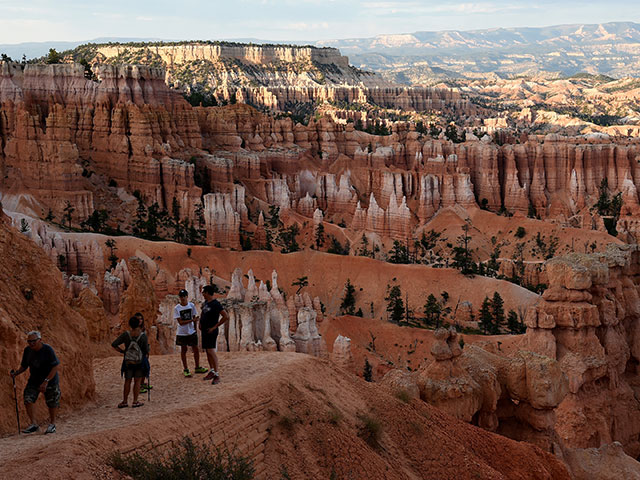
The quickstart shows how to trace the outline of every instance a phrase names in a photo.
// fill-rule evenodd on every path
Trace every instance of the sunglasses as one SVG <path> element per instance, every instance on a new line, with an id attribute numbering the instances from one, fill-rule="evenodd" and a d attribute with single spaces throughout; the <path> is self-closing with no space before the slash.
<path id="1" fill-rule="evenodd" d="M 40 339 L 34 339 L 32 340 L 27 340 L 28 345 L 29 344 L 33 344 L 37 343 Z"/>

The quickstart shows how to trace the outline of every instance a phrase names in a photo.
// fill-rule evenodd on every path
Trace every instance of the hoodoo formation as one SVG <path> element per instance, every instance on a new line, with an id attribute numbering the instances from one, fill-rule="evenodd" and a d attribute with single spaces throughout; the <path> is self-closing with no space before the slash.
<path id="1" fill-rule="evenodd" d="M 186 440 L 207 449 L 229 449 L 254 472 L 245 478 L 387 478 L 585 479 L 640 478 L 640 267 L 640 137 L 637 80 L 599 76 L 504 78 L 471 72 L 455 76 L 404 57 L 393 57 L 404 42 L 407 49 L 442 48 L 443 36 L 415 35 L 391 47 L 392 36 L 377 39 L 389 58 L 373 57 L 364 39 L 340 41 L 364 63 L 408 62 L 374 72 L 354 67 L 337 48 L 206 41 L 91 43 L 18 63 L 3 55 L 0 67 L 0 361 L 8 369 L 28 364 L 36 330 L 59 357 L 61 401 L 56 435 L 15 436 L 17 424 L 30 429 L 22 395 L 27 375 L 0 380 L 0 464 L 3 474 L 22 479 L 44 469 L 55 478 L 138 478 L 125 464 L 131 452 L 161 457 Z M 127 330 L 137 331 L 136 314 L 144 316 L 153 390 L 128 410 L 111 341 Z M 181 363 L 178 346 L 192 318 L 192 301 L 203 330 L 195 329 L 203 346 L 214 308 L 216 361 L 211 346 Z M 597 31 L 585 27 L 580 34 L 591 49 L 594 35 L 613 35 L 611 25 Z M 456 40 L 471 50 L 484 33 L 475 31 Z M 45 418 L 47 405 L 37 399 L 35 416 Z M 122 363 L 128 382 L 138 367 Z M 554 46 L 557 39 L 544 31 L 540 41 Z M 562 45 L 569 51 L 579 33 L 573 32 Z M 438 58 L 449 63 L 460 45 Z M 630 52 L 639 47 L 629 32 Z M 411 81 L 430 74 L 431 82 Z"/>

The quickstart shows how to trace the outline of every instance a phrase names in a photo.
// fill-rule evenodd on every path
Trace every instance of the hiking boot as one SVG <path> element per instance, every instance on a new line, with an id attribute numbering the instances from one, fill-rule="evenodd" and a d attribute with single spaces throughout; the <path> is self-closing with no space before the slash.
<path id="1" fill-rule="evenodd" d="M 31 424 L 26 428 L 22 430 L 22 433 L 26 434 L 30 434 L 38 431 L 39 430 L 39 426 L 36 424 Z"/>
<path id="2" fill-rule="evenodd" d="M 192 375 L 190 371 L 188 370 L 190 369 L 186 369 L 182 371 L 184 372 L 183 373 L 184 377 L 191 377 Z"/>
<path id="3" fill-rule="evenodd" d="M 208 371 L 208 369 L 204 367 L 198 367 L 195 369 L 195 373 L 198 374 L 207 373 Z"/>
<path id="4" fill-rule="evenodd" d="M 216 374 L 216 373 L 212 368 L 203 379 L 204 380 L 212 380 Z"/>
<path id="5" fill-rule="evenodd" d="M 148 389 L 149 388 L 145 385 L 142 385 L 140 388 L 140 393 L 146 393 Z"/>
<path id="6" fill-rule="evenodd" d="M 212 381 L 212 384 L 215 385 L 220 383 L 220 376 L 217 374 L 216 373 Z"/>
<path id="7" fill-rule="evenodd" d="M 55 424 L 49 424 L 44 434 L 51 434 L 56 433 L 56 428 Z"/>

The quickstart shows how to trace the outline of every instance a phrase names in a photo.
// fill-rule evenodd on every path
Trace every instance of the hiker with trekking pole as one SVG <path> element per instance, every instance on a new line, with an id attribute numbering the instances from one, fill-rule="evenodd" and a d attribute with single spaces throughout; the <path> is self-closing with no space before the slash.
<path id="1" fill-rule="evenodd" d="M 44 394 L 46 404 L 49 411 L 50 422 L 44 433 L 51 434 L 56 432 L 55 419 L 61 396 L 59 385 L 58 366 L 60 362 L 51 346 L 42 342 L 40 331 L 30 331 L 27 336 L 27 342 L 28 346 L 24 349 L 20 368 L 16 370 L 11 369 L 10 374 L 13 380 L 14 392 L 16 403 L 16 412 L 19 431 L 20 427 L 15 377 L 29 369 L 30 375 L 23 393 L 24 404 L 31 423 L 28 427 L 20 432 L 28 434 L 36 432 L 40 428 L 34 417 L 34 405 L 40 393 Z"/>
<path id="2" fill-rule="evenodd" d="M 148 341 L 146 335 L 140 328 L 140 319 L 134 316 L 129 319 L 129 324 L 130 330 L 125 331 L 112 342 L 112 347 L 120 353 L 124 354 L 123 361 L 121 368 L 121 373 L 125 380 L 123 391 L 123 400 L 118 406 L 118 408 L 124 408 L 128 407 L 128 397 L 131 390 L 131 384 L 133 379 L 133 408 L 141 407 L 145 404 L 138 400 L 141 382 L 147 373 L 144 366 L 144 359 L 149 353 Z M 123 343 L 125 348 L 120 347 Z"/>

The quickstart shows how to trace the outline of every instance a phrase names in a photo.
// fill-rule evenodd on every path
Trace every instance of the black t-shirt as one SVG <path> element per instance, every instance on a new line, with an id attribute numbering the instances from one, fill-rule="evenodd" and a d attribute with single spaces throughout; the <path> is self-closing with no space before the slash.
<path id="1" fill-rule="evenodd" d="M 204 332 L 209 329 L 215 326 L 218 322 L 220 313 L 224 310 L 223 306 L 214 298 L 211 302 L 204 302 L 202 307 L 200 321 L 200 329 Z"/>
<path id="2" fill-rule="evenodd" d="M 50 345 L 43 343 L 39 351 L 32 350 L 30 347 L 26 347 L 23 353 L 21 364 L 23 368 L 29 368 L 30 372 L 30 376 L 28 381 L 28 385 L 35 386 L 40 386 L 51 371 L 51 369 L 60 363 L 53 349 Z M 56 385 L 60 379 L 57 373 L 52 380 L 50 380 L 49 385 Z"/>

